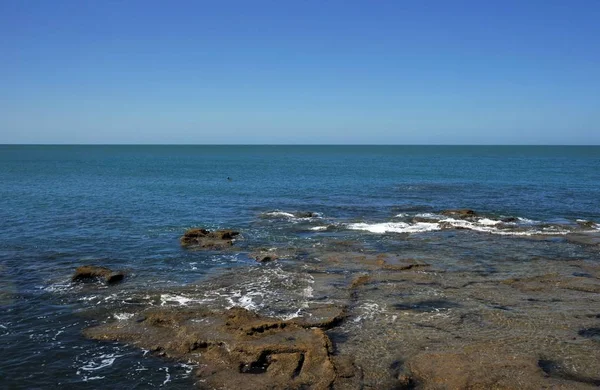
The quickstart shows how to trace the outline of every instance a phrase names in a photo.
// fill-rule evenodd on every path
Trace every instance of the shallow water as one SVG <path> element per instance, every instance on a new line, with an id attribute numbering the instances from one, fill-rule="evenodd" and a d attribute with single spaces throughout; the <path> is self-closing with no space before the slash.
<path id="1" fill-rule="evenodd" d="M 329 333 L 339 353 L 353 355 L 364 371 L 364 387 L 391 387 L 403 363 L 426 351 L 464 350 L 468 346 L 486 345 L 491 352 L 533 355 L 550 374 L 575 385 L 593 385 L 600 372 L 596 328 L 600 327 L 599 248 L 596 238 L 600 229 L 600 147 L 469 147 L 101 146 L 0 146 L 0 306 L 0 336 L 5 352 L 0 360 L 0 379 L 11 388 L 43 388 L 67 385 L 71 388 L 110 386 L 189 388 L 196 380 L 189 364 L 161 359 L 131 346 L 86 340 L 80 330 L 99 322 L 124 320 L 148 306 L 199 306 L 220 309 L 238 305 L 267 315 L 290 319 L 314 304 L 337 303 L 349 306 L 349 319 Z M 237 228 L 242 234 L 231 251 L 198 251 L 181 248 L 178 239 L 188 227 Z M 129 271 L 126 281 L 116 286 L 70 283 L 74 268 L 85 263 Z M 260 265 L 249 256 L 259 248 L 276 248 L 282 259 Z M 477 217 L 441 216 L 441 210 L 466 207 L 477 210 Z M 430 264 L 422 269 L 399 270 L 392 267 L 410 260 Z M 365 274 L 369 281 L 349 293 L 352 281 Z M 568 375 L 553 366 L 569 367 Z"/>

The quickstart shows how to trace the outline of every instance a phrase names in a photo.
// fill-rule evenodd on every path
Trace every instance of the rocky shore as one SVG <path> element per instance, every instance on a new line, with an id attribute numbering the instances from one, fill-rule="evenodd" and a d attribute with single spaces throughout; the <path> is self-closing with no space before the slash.
<path id="1" fill-rule="evenodd" d="M 133 314 L 126 319 L 103 321 L 83 332 L 90 339 L 127 343 L 149 351 L 158 356 L 195 365 L 196 385 L 204 389 L 491 389 L 592 389 L 600 385 L 600 264 L 574 259 L 559 261 L 532 255 L 525 260 L 510 257 L 487 269 L 467 254 L 449 265 L 425 258 L 416 258 L 393 247 L 387 251 L 331 236 L 307 247 L 241 248 L 256 265 L 248 272 L 232 270 L 200 283 L 169 290 L 151 289 L 138 293 Z M 183 248 L 215 251 L 230 250 L 241 236 L 237 231 L 196 228 L 187 231 L 180 240 Z M 92 275 L 108 282 L 114 273 L 107 269 L 77 270 L 74 280 Z M 440 214 L 470 221 L 478 215 L 471 210 L 449 210 Z M 596 246 L 592 239 L 584 245 Z M 301 218 L 313 218 L 312 213 Z"/>

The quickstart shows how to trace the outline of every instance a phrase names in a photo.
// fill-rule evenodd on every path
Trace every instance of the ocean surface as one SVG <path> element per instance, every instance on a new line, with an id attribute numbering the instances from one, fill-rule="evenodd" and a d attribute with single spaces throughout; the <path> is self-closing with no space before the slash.
<path id="1" fill-rule="evenodd" d="M 600 262 L 598 246 L 568 238 L 600 232 L 600 146 L 583 146 L 0 146 L 0 346 L 0 382 L 4 388 L 189 388 L 195 381 L 192 364 L 164 359 L 130 345 L 89 340 L 81 336 L 83 328 L 105 321 L 118 321 L 144 305 L 179 305 L 207 302 L 217 307 L 241 306 L 273 316 L 293 316 L 317 293 L 308 291 L 311 283 L 300 277 L 277 300 L 268 293 L 276 287 L 256 282 L 267 274 L 266 283 L 301 275 L 300 258 L 319 257 L 311 251 L 273 264 L 258 264 L 250 254 L 257 248 L 316 248 L 336 242 L 350 242 L 377 253 L 404 253 L 408 257 L 422 259 L 446 272 L 502 273 L 505 278 L 528 271 L 530 258 L 543 258 L 550 262 L 579 261 L 592 266 Z M 242 233 L 233 251 L 194 251 L 180 247 L 179 237 L 191 227 L 236 229 Z M 117 286 L 71 283 L 75 267 L 90 264 L 128 271 L 127 279 Z M 206 301 L 208 292 L 182 292 L 188 285 L 201 286 L 231 273 L 249 277 L 258 275 L 241 287 L 223 282 L 221 297 Z M 377 312 L 364 305 L 353 314 L 355 322 L 377 320 Z M 443 209 L 474 209 L 478 217 L 463 219 L 442 214 Z M 394 307 L 402 311 L 403 298 L 395 296 Z M 373 299 L 371 303 L 392 308 L 392 303 Z M 338 271 L 351 279 L 353 270 L 342 269 Z M 600 312 L 594 300 L 589 313 Z"/>

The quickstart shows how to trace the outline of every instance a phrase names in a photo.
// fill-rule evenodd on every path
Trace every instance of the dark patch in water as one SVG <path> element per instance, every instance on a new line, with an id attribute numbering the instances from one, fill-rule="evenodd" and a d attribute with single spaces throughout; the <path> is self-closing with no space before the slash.
<path id="1" fill-rule="evenodd" d="M 399 382 L 391 389 L 393 390 L 411 390 L 416 388 L 416 384 L 413 378 L 409 374 L 406 369 L 404 365 L 404 360 L 398 359 L 390 364 L 389 368 L 393 377 L 398 379 Z"/>
<path id="2" fill-rule="evenodd" d="M 398 310 L 409 310 L 419 312 L 431 312 L 450 309 L 460 307 L 457 303 L 445 300 L 429 300 L 427 301 L 422 301 L 411 304 L 395 304 L 394 307 Z"/>
<path id="3" fill-rule="evenodd" d="M 593 278 L 593 275 L 589 274 L 590 273 L 580 272 L 575 272 L 571 275 L 578 277 Z"/>
<path id="4" fill-rule="evenodd" d="M 583 337 L 588 338 L 589 338 L 596 341 L 600 341 L 600 328 L 587 328 L 579 331 L 578 334 Z"/>
<path id="5" fill-rule="evenodd" d="M 596 378 L 591 378 L 578 375 L 568 371 L 557 361 L 544 359 L 540 359 L 538 362 L 538 366 L 543 370 L 545 374 L 549 377 L 571 381 L 595 385 L 596 386 L 600 386 L 600 379 Z"/>

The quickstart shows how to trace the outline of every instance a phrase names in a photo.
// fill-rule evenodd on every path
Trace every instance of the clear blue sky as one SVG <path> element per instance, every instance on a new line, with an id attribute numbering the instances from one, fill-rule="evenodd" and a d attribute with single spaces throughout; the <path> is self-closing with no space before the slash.
<path id="1" fill-rule="evenodd" d="M 600 0 L 528 1 L 323 1 L 76 1 L 0 0 L 0 143 L 335 143 L 418 144 L 600 144 Z"/>

